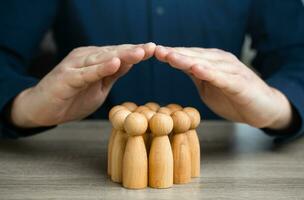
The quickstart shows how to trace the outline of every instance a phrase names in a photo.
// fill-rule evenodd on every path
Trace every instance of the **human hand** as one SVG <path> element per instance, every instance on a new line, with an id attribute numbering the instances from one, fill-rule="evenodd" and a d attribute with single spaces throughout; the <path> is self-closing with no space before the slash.
<path id="1" fill-rule="evenodd" d="M 18 95 L 13 101 L 11 113 L 11 120 L 13 124 L 23 128 L 54 125 L 74 120 L 78 120 L 87 116 L 96 110 L 105 100 L 112 86 L 118 78 L 128 72 L 133 65 L 154 55 L 155 43 L 148 43 L 139 45 L 124 45 L 97 47 L 93 46 L 89 47 L 81 47 L 76 49 L 71 52 L 49 73 L 35 86 L 25 90 Z"/>
<path id="2" fill-rule="evenodd" d="M 261 128 L 284 129 L 291 123 L 292 113 L 292 108 L 287 98 L 278 90 L 267 85 L 260 77 L 241 62 L 233 54 L 217 49 L 189 48 L 175 48 L 156 46 L 155 55 L 157 59 L 185 72 L 192 78 L 199 92 L 202 101 L 212 110 L 219 115 L 229 120 L 246 123 L 255 127 Z"/>

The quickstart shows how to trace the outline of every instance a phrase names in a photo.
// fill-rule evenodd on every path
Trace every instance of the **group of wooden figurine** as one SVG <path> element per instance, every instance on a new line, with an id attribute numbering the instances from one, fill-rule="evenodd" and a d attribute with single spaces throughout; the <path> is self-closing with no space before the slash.
<path id="1" fill-rule="evenodd" d="M 139 106 L 131 102 L 126 102 L 112 108 L 109 113 L 109 119 L 113 127 L 109 140 L 108 149 L 108 174 L 113 182 L 122 183 L 123 187 L 131 189 L 140 189 L 149 186 L 153 188 L 166 188 L 170 187 L 174 184 L 181 184 L 190 182 L 192 177 L 200 177 L 200 145 L 196 129 L 200 122 L 201 118 L 199 113 L 195 108 L 189 107 L 182 108 L 179 104 L 170 104 L 165 107 L 161 107 L 156 103 L 152 102 Z"/>

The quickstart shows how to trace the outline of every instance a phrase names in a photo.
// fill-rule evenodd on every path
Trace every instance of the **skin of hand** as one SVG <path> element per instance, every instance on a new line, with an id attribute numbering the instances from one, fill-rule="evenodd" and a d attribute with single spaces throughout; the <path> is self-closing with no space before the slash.
<path id="1" fill-rule="evenodd" d="M 213 111 L 219 115 L 229 120 L 245 123 L 258 128 L 270 128 L 276 130 L 284 129 L 290 125 L 292 120 L 292 108 L 286 96 L 276 89 L 268 85 L 254 72 L 237 59 L 233 54 L 217 49 L 189 48 L 178 47 L 174 48 L 161 46 L 157 46 L 155 50 L 155 55 L 158 60 L 167 63 L 173 67 L 181 70 L 188 74 L 192 79 L 197 87 L 198 91 L 203 102 Z"/>
<path id="2" fill-rule="evenodd" d="M 21 92 L 13 101 L 11 112 L 11 120 L 13 124 L 19 127 L 25 128 L 55 125 L 74 120 L 79 120 L 89 115 L 102 105 L 106 98 L 111 88 L 117 79 L 128 72 L 133 65 L 154 55 L 156 45 L 153 43 L 145 43 L 147 44 L 132 45 L 128 44 L 122 45 L 98 47 L 94 46 L 77 48 L 72 51 L 49 73 L 35 86 Z"/>

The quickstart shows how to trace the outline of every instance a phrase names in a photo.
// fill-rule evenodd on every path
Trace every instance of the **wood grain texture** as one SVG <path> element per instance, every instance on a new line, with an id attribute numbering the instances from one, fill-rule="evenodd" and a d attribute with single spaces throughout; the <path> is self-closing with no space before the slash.
<path id="1" fill-rule="evenodd" d="M 304 138 L 283 146 L 274 146 L 271 139 L 256 129 L 250 128 L 248 126 L 223 122 L 204 122 L 199 128 L 198 133 L 201 144 L 201 177 L 193 179 L 191 183 L 180 185 L 176 185 L 168 189 L 159 189 L 129 190 L 113 182 L 108 178 L 106 170 L 107 162 L 106 157 L 107 142 L 111 127 L 108 122 L 94 121 L 96 122 L 80 122 L 67 124 L 45 133 L 32 137 L 15 141 L 0 141 L 0 200 L 43 199 L 127 199 L 192 199 L 272 199 L 304 199 Z"/>

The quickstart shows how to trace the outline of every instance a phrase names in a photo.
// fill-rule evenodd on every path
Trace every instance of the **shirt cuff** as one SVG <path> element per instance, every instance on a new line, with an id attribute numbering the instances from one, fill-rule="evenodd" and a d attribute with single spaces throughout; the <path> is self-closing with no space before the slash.
<path id="1" fill-rule="evenodd" d="M 296 117 L 292 118 L 298 121 L 297 122 L 292 124 L 293 127 L 290 127 L 289 132 L 285 134 L 284 130 L 282 131 L 277 131 L 269 129 L 262 129 L 265 133 L 271 136 L 275 137 L 274 142 L 280 144 L 290 142 L 294 140 L 299 138 L 304 135 L 304 122 L 303 124 L 304 118 L 304 89 L 302 85 L 301 87 L 301 83 L 298 83 L 296 79 L 292 79 L 288 77 L 274 76 L 266 81 L 269 85 L 277 89 L 283 93 L 287 98 L 291 104 L 294 110 L 294 116 Z"/>

